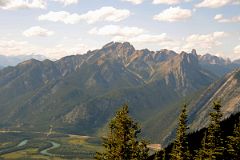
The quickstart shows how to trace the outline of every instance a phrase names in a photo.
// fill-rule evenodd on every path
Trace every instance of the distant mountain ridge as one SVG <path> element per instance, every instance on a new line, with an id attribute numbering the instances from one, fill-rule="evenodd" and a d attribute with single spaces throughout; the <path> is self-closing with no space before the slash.
<path id="1" fill-rule="evenodd" d="M 31 55 L 26 55 L 10 56 L 0 55 L 0 68 L 6 67 L 9 66 L 13 66 L 17 65 L 17 64 L 30 59 L 36 59 L 41 61 L 46 59 L 48 58 L 42 55 L 37 55 L 33 54 Z"/>
<path id="2" fill-rule="evenodd" d="M 230 59 L 225 59 L 221 57 L 218 57 L 210 54 L 206 54 L 202 56 L 199 56 L 199 60 L 202 67 L 208 70 L 217 75 L 222 76 L 233 70 L 235 68 L 236 68 L 240 67 L 240 63 L 239 62 L 240 60 L 231 61 Z"/>
<path id="3" fill-rule="evenodd" d="M 202 65 L 204 65 L 194 49 L 191 53 L 182 52 L 178 54 L 170 50 L 162 50 L 154 52 L 147 49 L 137 50 L 128 42 L 121 43 L 117 42 L 112 42 L 107 44 L 100 49 L 90 51 L 83 55 L 78 55 L 68 56 L 56 61 L 45 60 L 41 61 L 31 59 L 23 62 L 13 67 L 6 67 L 0 71 L 0 126 L 4 128 L 41 131 L 46 131 L 51 124 L 54 130 L 67 133 L 75 133 L 91 135 L 99 134 L 118 107 L 124 103 L 129 103 L 131 114 L 143 124 L 143 134 L 153 140 L 158 142 L 163 140 L 173 128 L 180 106 L 182 100 L 193 95 L 198 94 L 221 76 L 221 74 L 214 74 Z M 219 67 L 226 67 L 224 64 Z"/>

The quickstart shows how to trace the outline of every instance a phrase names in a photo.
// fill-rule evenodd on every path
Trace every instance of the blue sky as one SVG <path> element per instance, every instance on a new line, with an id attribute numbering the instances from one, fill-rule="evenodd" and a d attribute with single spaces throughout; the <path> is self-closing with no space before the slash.
<path id="1" fill-rule="evenodd" d="M 100 48 L 105 44 L 111 41 L 128 41 L 134 45 L 136 49 L 148 48 L 151 50 L 159 50 L 164 48 L 174 50 L 178 52 L 184 51 L 188 52 L 195 48 L 199 54 L 211 53 L 226 58 L 236 59 L 240 58 L 240 0 L 47 0 L 0 0 L 0 35 L 0 54 L 7 55 L 34 54 L 42 54 L 50 58 L 56 59 L 71 54 L 82 54 L 89 50 Z"/>

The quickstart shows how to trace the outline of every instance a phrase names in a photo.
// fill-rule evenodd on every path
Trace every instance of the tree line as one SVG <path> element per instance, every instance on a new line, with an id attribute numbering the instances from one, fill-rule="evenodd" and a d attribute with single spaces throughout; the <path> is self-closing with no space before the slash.
<path id="1" fill-rule="evenodd" d="M 186 105 L 183 106 L 178 119 L 178 123 L 175 140 L 170 145 L 151 155 L 149 155 L 149 150 L 147 146 L 148 143 L 143 139 L 140 139 L 139 136 L 141 130 L 138 124 L 129 116 L 129 112 L 128 105 L 124 105 L 117 111 L 115 116 L 110 122 L 108 126 L 109 130 L 107 136 L 103 138 L 103 142 L 104 150 L 96 153 L 95 159 L 100 160 L 225 160 L 240 160 L 240 114 L 237 114 L 237 118 L 233 119 L 234 127 L 227 135 L 224 131 L 224 127 L 222 127 L 221 122 L 223 115 L 221 111 L 222 106 L 218 103 L 214 102 L 212 110 L 209 115 L 210 117 L 210 122 L 208 127 L 198 132 L 188 134 L 187 109 Z M 232 122 L 231 120 L 227 125 Z"/>

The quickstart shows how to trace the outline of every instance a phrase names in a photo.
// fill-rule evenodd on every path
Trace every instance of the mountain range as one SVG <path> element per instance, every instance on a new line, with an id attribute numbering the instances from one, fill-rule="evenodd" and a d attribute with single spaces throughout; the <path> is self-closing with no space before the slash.
<path id="1" fill-rule="evenodd" d="M 204 56 L 198 56 L 194 48 L 191 53 L 182 52 L 178 54 L 173 51 L 164 49 L 159 51 L 151 51 L 147 49 L 137 50 L 128 42 L 121 43 L 117 42 L 111 42 L 99 49 L 93 51 L 89 51 L 85 54 L 79 55 L 68 56 L 56 61 L 45 60 L 41 61 L 31 59 L 23 62 L 13 67 L 6 67 L 0 71 L 0 127 L 17 130 L 48 131 L 50 124 L 56 132 L 73 133 L 91 135 L 100 135 L 104 134 L 107 122 L 113 115 L 118 107 L 125 103 L 129 104 L 131 115 L 137 120 L 141 122 L 143 130 L 143 135 L 153 142 L 167 143 L 175 127 L 179 111 L 184 103 L 189 102 L 189 115 L 192 128 L 196 129 L 208 123 L 204 120 L 213 100 L 220 98 L 225 106 L 226 115 L 236 111 L 239 106 L 240 71 L 237 69 L 240 65 L 237 61 L 233 62 L 208 54 Z"/>

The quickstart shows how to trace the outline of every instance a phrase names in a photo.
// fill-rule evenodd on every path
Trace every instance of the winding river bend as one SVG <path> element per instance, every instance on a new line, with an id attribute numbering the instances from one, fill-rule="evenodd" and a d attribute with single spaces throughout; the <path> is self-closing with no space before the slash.
<path id="1" fill-rule="evenodd" d="M 29 140 L 24 140 L 20 142 L 17 146 L 17 147 L 21 147 L 27 144 Z"/>
<path id="2" fill-rule="evenodd" d="M 26 140 L 26 139 L 22 141 L 17 145 L 9 148 L 7 148 L 0 150 L 0 154 L 4 154 L 14 152 L 20 148 L 24 146 L 28 143 L 29 140 Z"/>
<path id="3" fill-rule="evenodd" d="M 30 140 L 26 140 L 26 139 L 22 141 L 15 146 L 8 148 L 7 148 L 0 150 L 0 155 L 8 153 L 15 152 L 20 148 L 25 146 L 29 141 Z M 41 151 L 40 150 L 40 154 L 48 156 L 57 156 L 54 154 L 48 152 L 51 150 L 57 148 L 61 146 L 60 144 L 52 141 L 48 142 L 51 143 L 51 147 L 49 147 Z"/>
<path id="4" fill-rule="evenodd" d="M 55 142 L 51 141 L 50 142 L 52 146 L 41 151 L 40 152 L 41 154 L 49 156 L 55 156 L 55 154 L 49 153 L 50 150 L 60 147 L 61 145 Z"/>

